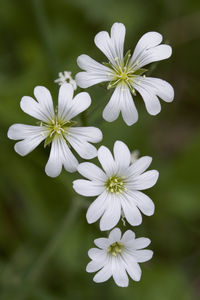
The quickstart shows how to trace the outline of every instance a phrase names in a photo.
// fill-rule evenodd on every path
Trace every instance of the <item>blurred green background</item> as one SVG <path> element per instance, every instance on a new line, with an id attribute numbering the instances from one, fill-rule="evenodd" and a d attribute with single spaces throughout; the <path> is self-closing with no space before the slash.
<path id="1" fill-rule="evenodd" d="M 199 121 L 200 107 L 199 91 L 200 83 L 199 69 L 200 71 L 200 1 L 164 0 L 143 1 L 139 0 L 103 0 L 99 1 L 85 0 L 59 0 L 55 1 L 33 0 L 0 0 L 0 23 L 0 170 L 1 174 L 0 185 L 0 300 L 26 300 L 93 299 L 99 300 L 124 299 L 183 300 L 200 299 L 200 158 L 200 125 Z M 72 189 L 72 180 L 81 176 L 63 171 L 57 179 L 51 179 L 45 175 L 44 167 L 48 158 L 49 149 L 44 149 L 42 145 L 26 157 L 21 157 L 13 151 L 14 142 L 7 139 L 7 131 L 9 126 L 14 123 L 34 124 L 35 120 L 26 115 L 20 110 L 19 103 L 23 95 L 33 95 L 33 88 L 37 85 L 43 85 L 50 89 L 57 102 L 58 86 L 54 83 L 59 71 L 71 70 L 75 76 L 79 69 L 75 62 L 78 55 L 85 53 L 100 61 L 106 60 L 94 44 L 93 39 L 96 33 L 103 29 L 109 31 L 111 26 L 116 21 L 124 22 L 127 29 L 125 49 L 133 48 L 143 33 L 154 30 L 163 34 L 165 42 L 173 46 L 173 56 L 168 60 L 155 64 L 150 68 L 151 76 L 162 78 L 170 82 L 175 90 L 175 101 L 170 104 L 162 103 L 162 112 L 154 118 L 148 114 L 140 97 L 135 98 L 139 114 L 139 122 L 128 128 L 120 118 L 113 123 L 103 122 L 101 113 L 111 95 L 98 85 L 88 89 L 93 101 L 87 113 L 88 124 L 100 127 L 104 135 L 103 144 L 112 149 L 114 141 L 118 139 L 126 142 L 131 150 L 138 149 L 141 155 L 149 155 L 154 158 L 151 167 L 159 170 L 160 176 L 158 184 L 146 193 L 154 199 L 156 207 L 155 214 L 151 217 L 143 217 L 142 225 L 134 228 L 136 235 L 149 237 L 152 241 L 150 248 L 154 250 L 154 257 L 150 262 L 142 264 L 143 276 L 139 283 L 131 282 L 127 289 L 118 288 L 112 280 L 102 284 L 93 283 L 91 274 L 84 272 L 89 259 L 86 252 L 93 246 L 93 239 L 105 235 L 99 231 L 98 224 L 88 225 L 85 218 L 87 206 L 92 199 L 79 198 Z M 123 228 L 122 223 L 118 225 Z"/>

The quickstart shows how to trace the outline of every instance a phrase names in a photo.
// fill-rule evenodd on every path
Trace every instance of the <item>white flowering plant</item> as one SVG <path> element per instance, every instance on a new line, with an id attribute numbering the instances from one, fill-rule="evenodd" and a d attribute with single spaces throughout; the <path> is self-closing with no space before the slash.
<path id="1" fill-rule="evenodd" d="M 72 119 L 89 107 L 91 103 L 91 99 L 88 93 L 83 92 L 76 95 L 73 99 L 73 86 L 67 82 L 61 85 L 59 90 L 58 105 L 57 110 L 54 109 L 51 94 L 45 87 L 39 86 L 34 89 L 34 94 L 37 100 L 36 102 L 32 97 L 24 96 L 21 100 L 20 105 L 22 110 L 26 113 L 40 121 L 40 125 L 36 126 L 20 124 L 15 124 L 10 127 L 8 131 L 8 138 L 15 140 L 22 140 L 15 144 L 15 151 L 20 155 L 25 156 L 38 146 L 43 140 L 45 147 L 51 143 L 51 147 L 50 156 L 45 169 L 47 176 L 55 177 L 59 175 L 63 166 L 68 172 L 75 172 L 79 163 L 70 149 L 70 145 L 83 159 L 93 159 L 97 154 L 97 149 L 89 143 L 95 143 L 102 140 L 102 133 L 98 128 L 92 127 L 78 127 Z"/>
<path id="2" fill-rule="evenodd" d="M 137 91 L 141 94 L 148 112 L 152 115 L 156 115 L 161 111 L 161 107 L 158 97 L 169 103 L 174 100 L 174 91 L 171 85 L 167 82 L 163 80 L 142 75 L 148 70 L 143 67 L 153 62 L 163 60 L 169 58 L 173 52 L 169 45 L 161 44 L 162 40 L 162 35 L 157 32 L 149 32 L 143 35 L 137 44 L 132 56 L 130 50 L 124 55 L 125 26 L 121 23 L 114 23 L 112 27 L 110 37 L 107 31 L 102 31 L 96 35 L 94 40 L 96 45 L 104 54 L 108 59 L 108 63 L 101 64 L 84 54 L 78 57 L 77 62 L 80 68 L 84 70 L 76 75 L 76 81 L 79 86 L 83 88 L 87 88 L 101 82 L 109 82 L 107 89 L 115 88 L 111 98 L 103 111 L 103 117 L 106 121 L 111 122 L 117 119 L 120 111 L 126 124 L 130 126 L 138 121 L 138 114 L 133 99 Z"/>
<path id="3" fill-rule="evenodd" d="M 99 248 L 93 248 L 89 250 L 88 254 L 91 260 L 88 264 L 86 268 L 86 272 L 92 273 L 98 271 L 98 273 L 94 276 L 93 280 L 98 283 L 103 282 L 107 280 L 112 276 L 116 284 L 121 287 L 128 287 L 129 281 L 127 274 L 135 281 L 139 281 L 141 277 L 141 269 L 138 263 L 145 262 L 151 259 L 154 251 L 143 249 L 150 244 L 151 241 L 147 238 L 135 238 L 135 233 L 131 230 L 127 230 L 122 236 L 120 228 L 114 228 L 109 234 L 108 238 L 99 238 L 94 240 L 95 245 Z"/>
<path id="4" fill-rule="evenodd" d="M 108 148 L 101 146 L 98 151 L 98 159 L 103 169 L 103 170 L 91 163 L 88 162 L 80 163 L 77 169 L 79 173 L 88 179 L 88 180 L 83 179 L 75 180 L 73 184 L 75 190 L 78 194 L 89 197 L 94 196 L 98 196 L 94 202 L 90 206 L 87 212 L 86 216 L 88 223 L 92 223 L 101 218 L 100 223 L 100 230 L 109 230 L 116 226 L 123 214 L 126 219 L 132 226 L 136 226 L 142 224 L 142 217 L 140 211 L 142 211 L 145 215 L 150 216 L 154 213 L 154 205 L 151 199 L 140 191 L 152 187 L 156 182 L 158 178 L 158 172 L 155 170 L 146 171 L 152 161 L 151 157 L 146 156 L 140 158 L 131 165 L 131 155 L 127 146 L 122 141 L 116 141 L 114 145 L 114 159 Z"/>
<path id="5" fill-rule="evenodd" d="M 142 225 L 142 214 L 149 216 L 153 215 L 155 206 L 150 197 L 142 192 L 156 185 L 159 173 L 155 170 L 147 170 L 152 162 L 152 158 L 148 156 L 139 157 L 139 150 L 131 153 L 124 141 L 115 141 L 112 153 L 105 145 L 97 146 L 92 145 L 103 141 L 103 134 L 99 128 L 82 124 L 75 118 L 80 114 L 85 112 L 90 106 L 92 101 L 88 92 L 82 91 L 77 93 L 77 87 L 84 89 L 102 82 L 109 82 L 107 88 L 115 90 L 103 112 L 103 119 L 109 122 L 116 120 L 121 112 L 123 119 L 128 126 L 133 125 L 138 119 L 138 113 L 133 99 L 137 92 L 142 96 L 147 110 L 152 115 L 157 115 L 161 109 L 159 98 L 169 103 L 174 100 L 174 91 L 171 85 L 166 81 L 144 75 L 148 71 L 144 67 L 151 63 L 169 58 L 173 52 L 169 45 L 162 44 L 162 34 L 155 32 L 149 32 L 143 35 L 135 47 L 132 55 L 129 50 L 124 56 L 125 25 L 121 23 L 113 23 L 110 35 L 105 31 L 99 32 L 95 37 L 95 43 L 108 59 L 107 63 L 100 64 L 85 54 L 80 55 L 77 60 L 77 64 L 84 71 L 77 73 L 74 80 L 70 71 L 59 72 L 59 78 L 54 81 L 59 85 L 58 104 L 54 106 L 51 94 L 48 89 L 43 86 L 37 86 L 34 90 L 35 99 L 29 96 L 25 96 L 21 99 L 20 106 L 24 112 L 37 120 L 37 125 L 13 124 L 8 131 L 8 138 L 18 141 L 13 148 L 21 156 L 27 155 L 43 142 L 45 147 L 50 146 L 50 154 L 45 169 L 46 174 L 51 177 L 59 176 L 63 167 L 68 172 L 78 172 L 86 179 L 77 179 L 73 181 L 73 188 L 78 195 L 86 197 L 96 197 L 88 206 L 86 217 L 89 224 L 100 220 L 99 226 L 101 231 L 108 231 L 108 237 L 95 239 L 94 243 L 99 248 L 91 248 L 88 253 L 91 260 L 86 267 L 87 272 L 98 272 L 94 277 L 94 282 L 103 282 L 112 277 L 117 285 L 121 287 L 127 287 L 129 283 L 129 277 L 138 282 L 141 277 L 141 270 L 139 263 L 152 259 L 153 251 L 145 249 L 151 242 L 148 238 L 135 238 L 134 230 L 127 230 L 123 233 L 126 222 L 132 227 Z M 90 160 L 97 157 L 99 166 L 92 162 L 78 161 L 77 153 L 81 160 Z M 122 220 L 122 228 L 115 228 L 116 225 L 120 226 L 119 220 Z M 88 205 L 84 198 L 80 198 L 83 204 Z"/>

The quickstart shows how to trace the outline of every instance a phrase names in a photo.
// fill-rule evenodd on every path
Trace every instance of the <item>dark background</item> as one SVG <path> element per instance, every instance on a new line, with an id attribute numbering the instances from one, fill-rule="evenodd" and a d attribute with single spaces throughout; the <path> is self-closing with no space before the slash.
<path id="1" fill-rule="evenodd" d="M 143 1 L 139 0 L 103 0 L 99 1 L 85 0 L 59 0 L 55 1 L 33 0 L 0 0 L 0 8 L 0 177 L 0 299 L 5 300 L 13 299 L 44 300 L 72 299 L 121 300 L 137 299 L 170 300 L 179 299 L 183 300 L 200 299 L 200 159 L 200 128 L 199 124 L 200 104 L 200 70 L 200 1 L 164 0 Z M 117 21 L 123 22 L 127 29 L 125 49 L 134 48 L 141 35 L 152 30 L 162 33 L 166 42 L 173 46 L 173 56 L 169 59 L 152 65 L 149 69 L 149 75 L 170 81 L 175 90 L 175 100 L 170 104 L 162 103 L 162 111 L 157 117 L 151 117 L 146 111 L 142 100 L 139 96 L 134 99 L 139 112 L 139 121 L 131 127 L 126 126 L 120 117 L 115 123 L 108 123 L 102 120 L 101 113 L 111 94 L 97 85 L 89 89 L 93 102 L 87 113 L 87 122 L 102 129 L 104 135 L 103 144 L 112 149 L 114 141 L 118 139 L 126 142 L 131 150 L 138 149 L 141 155 L 149 155 L 153 157 L 152 168 L 159 169 L 160 177 L 157 185 L 147 192 L 155 202 L 156 210 L 152 217 L 143 217 L 142 225 L 133 229 L 137 236 L 146 236 L 152 240 L 151 248 L 154 252 L 154 257 L 150 262 L 142 264 L 143 275 L 139 284 L 132 281 L 127 289 L 118 288 L 112 280 L 102 284 L 93 283 L 91 274 L 86 274 L 85 267 L 89 260 L 87 252 L 93 245 L 93 239 L 107 234 L 99 232 L 98 223 L 88 226 L 85 215 L 89 199 L 80 199 L 72 189 L 72 179 L 81 177 L 77 174 L 70 174 L 65 171 L 55 180 L 45 176 L 44 167 L 48 158 L 49 149 L 44 149 L 42 145 L 26 157 L 21 157 L 13 151 L 14 142 L 7 139 L 7 129 L 13 123 L 35 124 L 35 120 L 20 111 L 19 102 L 23 95 L 33 95 L 33 88 L 37 85 L 43 85 L 50 89 L 56 104 L 58 87 L 54 82 L 59 71 L 71 70 L 75 76 L 79 69 L 75 62 L 78 55 L 85 53 L 100 61 L 106 60 L 94 44 L 93 39 L 96 33 L 103 29 L 109 31 L 112 24 Z"/>

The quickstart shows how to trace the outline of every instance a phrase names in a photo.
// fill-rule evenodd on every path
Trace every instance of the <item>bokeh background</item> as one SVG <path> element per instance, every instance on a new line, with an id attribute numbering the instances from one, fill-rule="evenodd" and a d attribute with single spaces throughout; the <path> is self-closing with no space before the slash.
<path id="1" fill-rule="evenodd" d="M 0 0 L 0 21 L 0 177 L 0 300 L 51 300 L 72 299 L 77 300 L 88 299 L 124 299 L 185 300 L 200 299 L 200 128 L 199 118 L 200 110 L 200 1 L 162 0 L 143 1 L 139 0 L 67 0 L 48 1 L 42 0 Z M 154 200 L 156 207 L 154 217 L 143 217 L 142 225 L 134 228 L 136 235 L 149 237 L 152 241 L 151 247 L 154 251 L 154 257 L 151 262 L 142 264 L 143 275 L 140 282 L 130 282 L 128 289 L 118 288 L 112 280 L 102 284 L 93 283 L 91 274 L 85 273 L 85 267 L 89 260 L 87 252 L 93 245 L 93 239 L 105 235 L 99 231 L 98 224 L 88 225 L 85 218 L 86 208 L 93 199 L 79 198 L 72 189 L 72 180 L 81 176 L 64 172 L 55 180 L 45 176 L 44 167 L 48 158 L 49 149 L 44 149 L 42 145 L 26 157 L 22 158 L 13 151 L 14 142 L 7 139 L 7 129 L 13 123 L 35 124 L 35 120 L 20 111 L 19 102 L 23 95 L 33 95 L 33 88 L 37 85 L 43 85 L 49 88 L 57 102 L 58 85 L 54 83 L 59 71 L 71 70 L 74 76 L 79 70 L 76 61 L 77 56 L 83 53 L 87 53 L 99 61 L 106 60 L 94 44 L 93 39 L 96 33 L 102 30 L 108 30 L 116 20 L 126 24 L 127 32 L 125 49 L 133 49 L 141 35 L 148 31 L 155 30 L 163 34 L 165 42 L 173 46 L 173 56 L 169 59 L 153 65 L 148 69 L 151 76 L 163 78 L 171 83 L 175 90 L 175 101 L 170 104 L 162 103 L 162 112 L 156 117 L 149 116 L 139 95 L 135 99 L 139 114 L 139 121 L 131 127 L 127 127 L 120 118 L 113 123 L 107 123 L 102 120 L 101 113 L 111 94 L 97 85 L 88 89 L 93 101 L 86 115 L 88 124 L 97 126 L 102 129 L 104 135 L 103 144 L 112 149 L 114 141 L 118 139 L 126 142 L 131 150 L 139 149 L 141 155 L 149 155 L 153 157 L 152 168 L 159 169 L 160 177 L 157 185 L 147 192 Z M 119 226 L 125 230 L 130 226 L 124 228 L 120 222 Z"/>

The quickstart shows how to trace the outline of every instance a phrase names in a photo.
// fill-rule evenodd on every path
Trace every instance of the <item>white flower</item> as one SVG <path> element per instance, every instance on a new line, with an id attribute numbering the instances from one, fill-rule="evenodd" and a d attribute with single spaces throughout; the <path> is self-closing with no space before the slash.
<path id="1" fill-rule="evenodd" d="M 60 77 L 53 82 L 60 84 L 58 85 L 61 85 L 65 83 L 70 83 L 73 87 L 74 91 L 75 90 L 77 89 L 77 85 L 75 80 L 72 78 L 71 73 L 72 72 L 66 71 L 62 72 L 64 73 L 60 72 L 58 74 L 59 76 Z"/>
<path id="2" fill-rule="evenodd" d="M 128 148 L 122 141 L 116 141 L 114 145 L 114 159 L 109 149 L 104 146 L 101 146 L 98 151 L 98 159 L 103 169 L 103 170 L 91 163 L 85 162 L 80 164 L 77 169 L 80 174 L 89 179 L 89 180 L 80 179 L 73 182 L 73 187 L 78 194 L 85 196 L 98 196 L 94 202 L 89 207 L 86 215 L 88 223 L 92 223 L 97 221 L 100 217 L 100 230 L 109 230 L 115 226 L 123 215 L 129 223 L 134 226 L 141 224 L 142 218 L 140 211 L 147 216 L 154 214 L 154 205 L 151 199 L 139 190 L 144 190 L 154 186 L 158 178 L 158 171 L 152 170 L 144 172 L 149 166 L 153 158 L 147 156 L 141 157 L 132 164 L 131 163 L 131 156 Z"/>
<path id="3" fill-rule="evenodd" d="M 100 248 L 93 248 L 89 250 L 88 254 L 92 261 L 87 265 L 86 271 L 91 273 L 98 271 L 98 273 L 94 276 L 93 280 L 98 283 L 107 281 L 112 275 L 116 284 L 121 287 L 127 287 L 129 283 L 128 275 L 135 281 L 139 281 L 141 277 L 141 269 L 138 263 L 145 262 L 151 259 L 154 251 L 142 249 L 149 245 L 151 241 L 147 238 L 135 238 L 135 234 L 132 230 L 127 230 L 121 238 L 121 232 L 119 228 L 114 228 L 110 233 L 108 238 L 99 238 L 94 241 L 95 245 Z"/>
<path id="4" fill-rule="evenodd" d="M 15 124 L 10 127 L 8 131 L 8 138 L 15 140 L 22 140 L 15 144 L 15 151 L 22 156 L 25 156 L 38 146 L 41 142 L 45 140 L 45 146 L 51 143 L 51 147 L 50 156 L 45 169 L 47 176 L 55 177 L 59 175 L 63 166 L 67 171 L 72 172 L 76 171 L 78 164 L 77 160 L 70 150 L 70 145 L 83 159 L 89 159 L 94 158 L 97 154 L 97 150 L 90 142 L 94 143 L 99 142 L 102 138 L 102 133 L 98 128 L 92 127 L 75 127 L 75 122 L 71 120 L 89 107 L 91 103 L 91 99 L 88 93 L 83 92 L 78 94 L 73 98 L 73 88 L 71 84 L 66 83 L 60 87 L 58 101 L 58 107 L 57 112 L 54 108 L 52 98 L 49 90 L 44 87 L 40 86 L 35 87 L 34 94 L 37 100 L 36 102 L 32 97 L 25 96 L 21 99 L 20 106 L 23 111 L 33 117 L 41 121 L 40 126 L 35 126 L 20 124 Z"/>
<path id="5" fill-rule="evenodd" d="M 110 100 L 103 111 L 103 118 L 108 121 L 111 122 L 117 119 L 121 110 L 124 121 L 130 126 L 138 120 L 138 115 L 131 93 L 136 96 L 136 90 L 140 93 L 145 103 L 146 108 L 150 115 L 156 115 L 161 111 L 161 106 L 158 97 L 167 102 L 173 101 L 174 95 L 174 91 L 171 85 L 165 81 L 160 79 L 150 77 L 140 76 L 148 70 L 142 68 L 153 62 L 169 58 L 171 56 L 172 50 L 169 45 L 161 44 L 162 40 L 162 35 L 156 32 L 149 32 L 143 35 L 137 44 L 132 56 L 129 51 L 124 55 L 125 26 L 120 23 L 114 23 L 111 29 L 111 36 L 105 31 L 100 32 L 96 35 L 94 40 L 96 45 L 104 54 L 108 59 L 110 63 L 102 65 L 88 56 L 84 54 L 78 57 L 77 62 L 80 68 L 85 71 L 77 74 L 75 79 L 78 85 L 83 88 L 86 88 L 101 82 L 109 81 L 108 89 L 111 88 L 115 88 Z"/>

